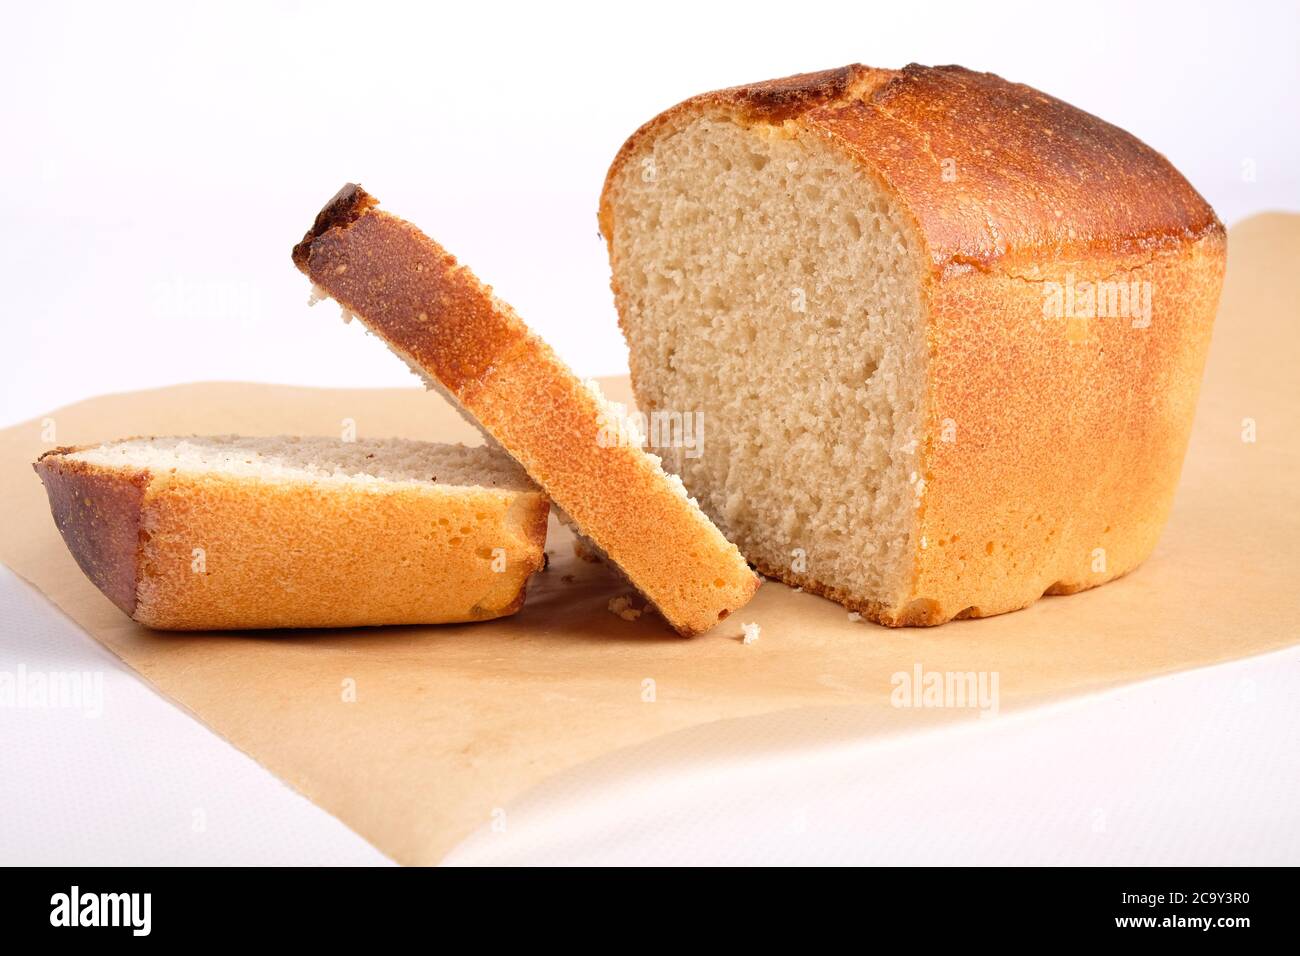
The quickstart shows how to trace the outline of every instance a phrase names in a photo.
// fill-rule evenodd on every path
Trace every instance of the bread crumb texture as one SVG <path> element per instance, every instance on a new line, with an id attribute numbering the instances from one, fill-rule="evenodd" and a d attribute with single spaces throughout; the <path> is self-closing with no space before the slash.
<path id="1" fill-rule="evenodd" d="M 653 144 L 656 179 L 620 178 L 614 239 L 616 281 L 639 401 L 647 410 L 703 410 L 707 439 L 703 455 L 664 455 L 718 526 L 762 569 L 786 569 L 787 577 L 895 602 L 904 596 L 910 572 L 910 543 L 917 522 L 914 487 L 925 368 L 919 283 L 900 214 L 875 185 L 855 174 L 851 162 L 820 141 L 797 139 L 706 115 Z"/>
<path id="2" fill-rule="evenodd" d="M 409 484 L 536 490 L 536 486 L 510 457 L 486 447 L 434 443 L 394 438 L 361 438 L 350 441 L 318 436 L 242 437 L 238 436 L 134 438 L 85 448 L 64 454 L 64 460 L 106 468 L 130 468 L 182 474 L 196 473 L 255 478 L 261 481 L 303 481 L 352 484 L 358 487 Z"/>
<path id="3" fill-rule="evenodd" d="M 608 610 L 625 621 L 635 621 L 642 615 L 642 610 L 637 608 L 627 596 L 619 596 L 610 600 L 608 604 Z"/>

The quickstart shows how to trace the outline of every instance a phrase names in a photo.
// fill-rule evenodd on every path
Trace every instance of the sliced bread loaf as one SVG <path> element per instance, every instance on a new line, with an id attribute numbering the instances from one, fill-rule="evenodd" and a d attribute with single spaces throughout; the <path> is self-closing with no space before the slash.
<path id="1" fill-rule="evenodd" d="M 640 409 L 701 409 L 710 426 L 707 454 L 668 459 L 707 513 L 763 573 L 832 598 L 886 625 L 932 624 L 1024 608 L 1043 594 L 1073 593 L 1125 574 L 1150 554 L 1171 506 L 1190 427 L 1225 264 L 1225 231 L 1210 207 L 1164 157 L 1120 129 L 1028 87 L 957 67 L 881 70 L 856 65 L 695 96 L 650 121 L 627 140 L 608 173 L 599 211 Z"/>
<path id="2" fill-rule="evenodd" d="M 294 263 L 314 282 L 315 294 L 331 296 L 375 334 L 433 388 L 455 404 L 522 465 L 580 531 L 605 553 L 681 635 L 705 631 L 749 600 L 760 582 L 736 548 L 720 533 L 680 485 L 619 421 L 619 412 L 578 379 L 544 342 L 465 267 L 412 224 L 375 208 L 378 202 L 358 186 L 348 184 L 327 204 L 293 254 Z"/>
<path id="3" fill-rule="evenodd" d="M 36 462 L 57 526 L 79 567 L 117 606 L 140 623 L 163 630 L 330 627 L 476 621 L 511 614 L 522 606 L 527 579 L 543 566 L 549 501 L 509 457 L 493 449 L 391 439 L 255 438 L 223 437 L 143 438 L 47 452 Z"/>

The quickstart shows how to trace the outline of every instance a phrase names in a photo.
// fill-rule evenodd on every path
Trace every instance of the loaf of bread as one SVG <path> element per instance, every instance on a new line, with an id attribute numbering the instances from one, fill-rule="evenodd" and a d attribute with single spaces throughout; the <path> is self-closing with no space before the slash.
<path id="1" fill-rule="evenodd" d="M 410 223 L 375 208 L 378 202 L 358 186 L 348 184 L 327 204 L 293 254 L 294 263 L 313 281 L 316 296 L 329 296 L 379 337 L 425 381 L 480 426 L 488 437 L 516 459 L 584 535 L 613 562 L 679 633 L 690 636 L 708 629 L 749 600 L 760 582 L 734 545 L 723 536 L 654 455 L 644 450 L 634 427 L 625 427 L 618 411 L 577 378 L 543 341 L 465 267 Z"/>
<path id="2" fill-rule="evenodd" d="M 1213 210 L 1164 157 L 1126 132 L 1034 89 L 957 67 L 880 69 L 857 65 L 699 95 L 650 120 L 625 143 L 608 172 L 599 211 L 639 408 L 702 412 L 710 440 L 703 456 L 666 459 L 721 529 L 764 574 L 831 598 L 885 625 L 927 625 L 1021 609 L 1045 594 L 1074 593 L 1124 575 L 1150 555 L 1170 509 L 1188 437 L 1224 269 L 1225 233 Z"/>
<path id="3" fill-rule="evenodd" d="M 522 606 L 527 579 L 543 566 L 549 501 L 508 456 L 492 449 L 399 440 L 342 441 L 325 438 L 246 438 L 227 436 L 137 439 L 47 452 L 36 463 L 58 528 L 81 569 L 120 609 L 142 624 L 162 629 L 306 628 L 477 621 L 512 614 Z"/>

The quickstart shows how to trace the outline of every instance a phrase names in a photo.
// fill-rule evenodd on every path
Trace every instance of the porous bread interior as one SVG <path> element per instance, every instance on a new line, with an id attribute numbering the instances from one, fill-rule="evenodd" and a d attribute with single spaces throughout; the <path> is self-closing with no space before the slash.
<path id="1" fill-rule="evenodd" d="M 204 473 L 276 481 L 304 480 L 369 485 L 417 484 L 456 487 L 486 487 L 525 492 L 537 488 L 510 456 L 489 447 L 433 443 L 394 438 L 359 438 L 353 442 L 321 436 L 240 437 L 236 436 L 138 438 L 109 443 L 66 454 L 64 459 L 107 468 L 127 467 L 158 472 Z"/>
<path id="2" fill-rule="evenodd" d="M 642 412 L 703 413 L 703 451 L 694 459 L 673 448 L 659 452 L 729 539 L 764 572 L 814 587 L 852 605 L 899 607 L 910 588 L 922 477 L 918 474 L 926 358 L 916 239 L 891 201 L 850 159 L 819 139 L 788 126 L 746 125 L 721 112 L 698 116 L 660 134 L 627 161 L 612 183 L 614 280 Z"/>

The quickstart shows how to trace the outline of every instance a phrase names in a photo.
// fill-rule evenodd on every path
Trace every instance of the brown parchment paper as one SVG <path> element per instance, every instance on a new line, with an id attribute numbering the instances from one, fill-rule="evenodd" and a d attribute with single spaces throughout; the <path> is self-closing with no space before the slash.
<path id="1" fill-rule="evenodd" d="M 707 635 L 681 640 L 652 614 L 630 623 L 608 612 L 609 599 L 630 592 L 606 567 L 575 560 L 567 533 L 552 526 L 550 570 L 534 578 L 525 609 L 512 619 L 464 626 L 194 635 L 149 632 L 128 620 L 83 577 L 59 538 L 31 462 L 44 448 L 146 433 L 339 434 L 343 418 L 354 419 L 360 435 L 476 441 L 478 437 L 437 397 L 417 389 L 325 390 L 246 384 L 198 384 L 91 399 L 0 433 L 0 557 L 163 693 L 401 863 L 435 863 L 464 835 L 546 777 L 616 750 L 717 720 L 763 715 L 760 732 L 791 746 L 809 746 L 825 708 L 859 708 L 871 718 L 860 725 L 880 735 L 970 715 L 891 708 L 892 674 L 912 670 L 998 672 L 1002 712 L 1148 677 L 1279 648 L 1300 639 L 1297 398 L 1300 216 L 1267 215 L 1248 220 L 1231 232 L 1228 277 L 1189 455 L 1171 521 L 1153 558 L 1126 578 L 1080 595 L 1045 599 L 1023 612 L 925 630 L 892 630 L 850 621 L 840 606 L 768 581 L 751 605 Z M 740 623 L 758 622 L 763 635 L 751 646 L 740 642 Z M 625 379 L 604 382 L 613 397 L 629 397 Z M 355 681 L 356 701 L 343 700 L 347 680 Z M 52 422 L 57 439 L 42 439 Z"/>

